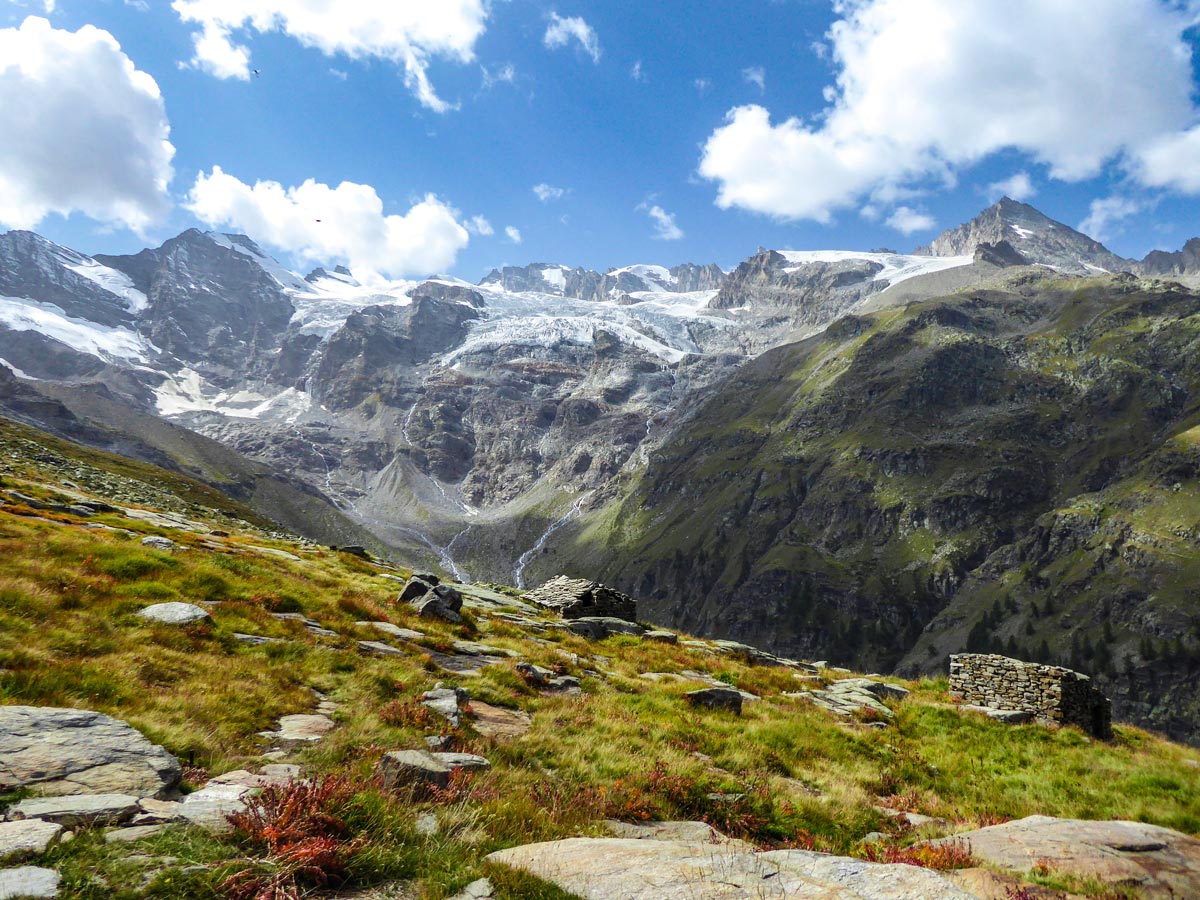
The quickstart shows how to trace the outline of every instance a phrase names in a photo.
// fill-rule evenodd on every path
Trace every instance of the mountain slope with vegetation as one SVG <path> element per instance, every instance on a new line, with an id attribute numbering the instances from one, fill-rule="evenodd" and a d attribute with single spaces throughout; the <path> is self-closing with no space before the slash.
<path id="1" fill-rule="evenodd" d="M 1117 713 L 1194 741 L 1198 719 L 1194 660 L 1200 657 L 1200 615 L 1189 576 L 1200 558 L 1197 448 L 1189 433 L 1200 421 L 1200 295 L 1170 282 L 1140 281 L 1129 275 L 1064 280 L 1039 267 L 1004 269 L 988 286 L 867 316 L 846 316 L 814 338 L 767 353 L 745 366 L 699 407 L 692 409 L 642 473 L 633 475 L 606 505 L 577 522 L 554 564 L 601 573 L 642 598 L 653 618 L 701 633 L 727 635 L 785 653 L 824 657 L 865 668 L 936 672 L 955 649 L 996 649 L 1076 665 L 1095 674 L 1117 698 Z"/>
<path id="2" fill-rule="evenodd" d="M 395 595 L 408 570 L 271 534 L 242 519 L 221 495 L 174 475 L 77 448 L 66 468 L 67 447 L 27 429 L 6 425 L 0 531 L 0 704 L 94 709 L 128 722 L 186 762 L 184 790 L 199 788 L 212 776 L 280 761 L 261 736 L 286 715 L 328 710 L 333 728 L 322 740 L 285 749 L 282 760 L 300 765 L 310 786 L 271 793 L 227 835 L 176 823 L 123 844 L 87 828 L 35 861 L 60 873 L 62 898 L 203 898 L 247 896 L 285 874 L 298 889 L 379 888 L 356 896 L 444 898 L 486 872 L 499 899 L 565 897 L 527 875 L 483 863 L 491 851 L 533 841 L 606 833 L 606 820 L 699 819 L 762 848 L 795 847 L 929 865 L 970 865 L 969 854 L 932 853 L 915 846 L 920 840 L 1032 814 L 1132 819 L 1200 833 L 1200 756 L 1131 726 L 1118 725 L 1112 743 L 1096 742 L 1074 729 L 1008 726 L 956 708 L 937 677 L 907 684 L 912 693 L 880 712 L 842 718 L 813 703 L 811 692 L 835 685 L 850 673 L 795 664 L 761 665 L 748 649 L 682 638 L 674 645 L 623 634 L 590 641 L 544 616 L 519 617 L 520 594 L 462 585 L 475 598 L 458 624 L 423 618 Z M 430 735 L 444 737 L 444 747 L 485 756 L 491 768 L 429 793 L 385 790 L 372 774 L 383 752 L 423 747 Z M 1044 868 L 1008 877 L 973 869 L 999 892 L 1028 883 L 1072 886 L 1078 897 L 1127 897 Z M 752 694 L 740 714 L 692 708 L 682 697 L 702 678 Z M 165 600 L 201 603 L 211 617 L 186 627 L 146 622 L 138 611 Z M 324 834 L 322 850 L 301 871 L 270 850 L 309 828 Z M 420 702 L 439 682 L 471 693 L 453 726 Z M 578 678 L 579 689 L 547 693 L 525 679 L 519 662 Z M 452 665 L 483 642 L 487 655 L 472 671 Z M 484 727 L 504 716 L 524 724 L 504 736 Z M 897 811 L 940 818 L 913 827 Z M 370 622 L 409 630 L 403 641 Z M 280 808 L 280 795 L 307 805 Z"/>

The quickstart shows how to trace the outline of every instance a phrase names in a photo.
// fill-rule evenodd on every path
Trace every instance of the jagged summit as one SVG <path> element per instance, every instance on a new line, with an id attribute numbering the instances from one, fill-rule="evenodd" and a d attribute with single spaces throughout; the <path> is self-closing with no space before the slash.
<path id="1" fill-rule="evenodd" d="M 1114 254 L 1098 242 L 1060 222 L 1055 221 L 1033 207 L 1005 196 L 970 221 L 938 236 L 930 245 L 918 248 L 913 252 L 917 255 L 940 257 L 971 255 L 983 244 L 1009 243 L 1020 255 L 1032 263 L 1047 265 L 1068 273 L 1120 272 L 1128 270 L 1135 264 Z"/>

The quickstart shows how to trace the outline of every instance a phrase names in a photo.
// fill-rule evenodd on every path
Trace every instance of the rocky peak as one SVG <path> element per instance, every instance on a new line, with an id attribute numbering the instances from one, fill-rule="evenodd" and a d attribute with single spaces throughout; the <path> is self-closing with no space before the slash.
<path id="1" fill-rule="evenodd" d="M 129 278 L 94 259 L 54 243 L 32 232 L 12 231 L 0 236 L 0 295 L 32 300 L 57 306 L 70 316 L 89 320 L 105 326 L 129 325 L 135 313 L 147 300 Z"/>
<path id="2" fill-rule="evenodd" d="M 942 257 L 971 255 L 983 244 L 997 245 L 1005 241 L 1030 263 L 1047 265 L 1068 273 L 1090 274 L 1098 271 L 1121 272 L 1130 268 L 1130 262 L 1114 254 L 1098 242 L 1060 222 L 1054 221 L 1033 207 L 1005 196 L 969 222 L 941 234 L 929 245 L 914 250 L 915 255 Z"/>
<path id="3" fill-rule="evenodd" d="M 477 309 L 482 308 L 486 305 L 482 294 L 466 285 L 437 281 L 427 281 L 413 289 L 408 295 L 414 299 L 423 298 L 430 298 L 443 301 L 463 303 Z"/>
<path id="4" fill-rule="evenodd" d="M 1188 275 L 1200 273 L 1200 238 L 1193 238 L 1186 242 L 1180 251 L 1170 252 L 1156 250 L 1149 253 L 1137 266 L 1137 273 L 1148 276 Z"/>

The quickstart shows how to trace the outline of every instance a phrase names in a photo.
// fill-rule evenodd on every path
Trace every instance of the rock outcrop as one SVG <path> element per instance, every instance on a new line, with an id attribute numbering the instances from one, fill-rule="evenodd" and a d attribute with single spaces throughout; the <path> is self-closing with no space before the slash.
<path id="1" fill-rule="evenodd" d="M 151 743 L 129 725 L 99 713 L 81 710 L 18 706 L 0 706 L 0 790 L 30 788 L 45 795 L 91 794 L 120 792 L 138 797 L 162 796 L 176 786 L 182 776 L 179 762 L 164 749 Z"/>

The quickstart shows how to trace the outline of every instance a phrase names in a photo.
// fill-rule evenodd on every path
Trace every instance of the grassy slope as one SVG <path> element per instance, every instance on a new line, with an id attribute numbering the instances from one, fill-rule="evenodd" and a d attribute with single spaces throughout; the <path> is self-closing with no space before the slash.
<path id="1" fill-rule="evenodd" d="M 1080 608 L 1107 609 L 1104 599 L 1144 579 L 1138 555 L 1156 555 L 1161 581 L 1177 583 L 1168 601 L 1148 587 L 1110 622 L 1120 649 L 1180 632 L 1185 656 L 1200 647 L 1192 632 L 1200 611 L 1183 589 L 1200 552 L 1192 535 L 1200 519 L 1196 444 L 1172 439 L 1200 422 L 1199 298 L 1166 285 L 1120 279 L 1022 280 L 866 317 L 843 319 L 822 336 L 766 354 L 745 368 L 680 428 L 644 474 L 577 531 L 566 568 L 604 573 L 645 599 L 659 621 L 867 667 L 891 668 L 916 645 L 924 628 L 954 600 L 936 626 L 945 635 L 921 644 L 905 661 L 909 669 L 940 666 L 997 600 L 997 580 L 1025 577 L 999 553 L 1033 534 L 1040 517 L 1091 497 L 1107 516 L 1131 516 L 1143 521 L 1104 574 L 1071 595 Z M 1037 623 L 1024 652 L 1048 643 L 1051 656 L 1108 673 L 1071 653 L 1073 643 L 1097 645 L 1105 636 L 1100 616 Z M 1188 700 L 1186 719 L 1143 718 L 1182 735 L 1200 719 Z M 1004 641 L 1025 623 L 1003 610 L 1003 624 L 989 629 L 994 642 Z M 1119 670 L 1110 677 L 1122 703 L 1134 704 L 1129 679 Z M 1045 579 L 1057 589 L 1068 558 L 1051 560 Z M 968 577 L 991 557 L 986 577 Z M 1156 662 L 1133 653 L 1132 666 Z M 1187 671 L 1169 677 L 1195 684 Z M 1128 704 L 1131 715 L 1150 713 Z M 1172 611 L 1164 620 L 1159 600 Z"/>
<path id="2" fill-rule="evenodd" d="M 1077 731 L 1005 726 L 955 710 L 938 679 L 911 684 L 915 695 L 896 706 L 896 725 L 878 730 L 866 722 L 842 722 L 791 693 L 804 689 L 792 673 L 693 648 L 615 637 L 596 644 L 562 631 L 548 631 L 535 643 L 527 632 L 476 613 L 461 627 L 422 621 L 394 602 L 395 585 L 362 559 L 268 539 L 262 532 L 233 530 L 220 553 L 189 532 L 165 531 L 183 548 L 169 555 L 144 547 L 135 535 L 87 529 L 71 515 L 44 520 L 12 504 L 0 512 L 0 703 L 88 707 L 118 716 L 211 774 L 256 764 L 264 746 L 254 736 L 284 714 L 311 711 L 314 687 L 338 701 L 337 728 L 325 742 L 301 755 L 310 771 L 347 774 L 357 786 L 354 801 L 340 810 L 366 845 L 351 861 L 349 876 L 359 885 L 397 878 L 417 880 L 424 898 L 443 898 L 480 874 L 481 857 L 496 848 L 600 830 L 601 819 L 705 818 L 727 831 L 769 846 L 802 845 L 848 853 L 871 830 L 885 831 L 900 845 L 920 838 L 874 811 L 878 803 L 945 817 L 958 829 L 1029 814 L 1141 819 L 1200 834 L 1200 754 L 1125 725 L 1111 744 L 1096 744 Z M 132 847 L 105 845 L 98 835 L 85 835 L 53 852 L 47 861 L 65 874 L 65 898 L 211 898 L 227 873 L 259 865 L 254 845 L 176 827 Z M 438 681 L 466 685 L 475 699 L 532 713 L 532 728 L 523 738 L 501 744 L 466 727 L 453 734 L 455 747 L 486 755 L 493 770 L 437 799 L 391 798 L 371 786 L 369 775 L 381 751 L 422 746 L 422 735 L 442 730 L 415 701 Z M 446 650 L 453 639 L 473 637 L 582 677 L 583 696 L 540 696 L 525 685 L 510 662 L 491 666 L 477 679 L 448 677 L 421 652 L 385 659 L 360 655 L 355 640 L 381 636 L 354 623 L 367 617 L 423 630 L 427 650 Z M 698 670 L 763 696 L 741 715 L 691 711 L 680 696 L 694 685 L 646 681 L 640 672 Z M 214 600 L 212 625 L 181 629 L 145 624 L 133 614 L 148 602 Z M 28 453 L 6 463 L 5 486 L 52 501 L 62 478 Z M 164 481 L 155 485 L 159 505 L 228 528 L 228 517 Z M 342 635 L 324 640 L 268 615 L 272 611 L 300 611 Z M 505 875 L 504 897 L 557 896 Z M 98 520 L 140 534 L 165 532 L 111 513 Z M 435 813 L 442 831 L 431 838 L 416 833 L 416 815 Z M 234 631 L 284 638 L 281 642 L 253 648 L 234 640 Z M 257 553 L 262 545 L 290 549 L 300 562 Z M 114 460 L 94 456 L 85 464 L 100 472 Z M 138 468 L 126 491 L 154 472 Z M 743 794 L 730 803 L 709 794 Z"/>

